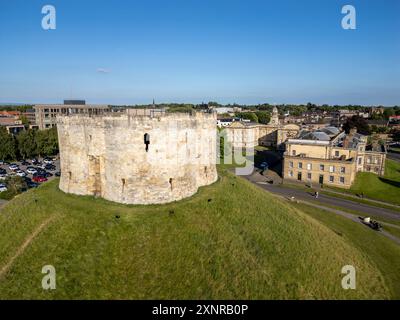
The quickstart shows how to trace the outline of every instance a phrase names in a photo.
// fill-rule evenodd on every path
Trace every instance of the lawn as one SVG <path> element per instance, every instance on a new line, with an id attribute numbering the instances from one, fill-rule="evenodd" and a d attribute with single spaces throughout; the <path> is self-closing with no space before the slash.
<path id="1" fill-rule="evenodd" d="M 220 168 L 220 180 L 214 184 L 203 188 L 191 198 L 171 204 L 144 206 L 126 206 L 99 199 L 65 194 L 58 189 L 56 180 L 16 197 L 0 211 L 0 299 L 20 298 L 25 299 L 339 299 L 390 298 L 394 296 L 389 283 L 372 260 L 347 238 L 339 235 L 290 204 L 231 174 L 225 169 Z M 361 271 L 357 276 L 358 290 L 344 290 L 341 286 L 341 268 L 349 263 Z M 42 267 L 49 264 L 55 266 L 57 277 L 57 290 L 46 291 L 41 288 Z M 42 231 L 32 237 L 42 224 Z"/>
<path id="2" fill-rule="evenodd" d="M 400 246 L 399 246 L 379 233 L 345 218 L 326 211 L 298 203 L 298 207 L 304 212 L 308 214 L 312 217 L 319 220 L 338 234 L 340 234 L 342 238 L 351 243 L 362 251 L 367 256 L 369 260 L 377 266 L 385 277 L 385 281 L 391 290 L 392 296 L 396 299 L 400 299 Z M 390 228 L 385 226 L 384 229 L 398 236 L 399 230 L 395 228 Z"/>
<path id="3" fill-rule="evenodd" d="M 375 174 L 366 172 L 358 173 L 355 182 L 351 188 L 350 191 L 356 194 L 364 193 L 365 196 L 369 198 L 393 203 L 400 205 L 400 162 L 395 161 L 387 159 L 386 162 L 385 174 L 384 177 L 380 177 Z"/>

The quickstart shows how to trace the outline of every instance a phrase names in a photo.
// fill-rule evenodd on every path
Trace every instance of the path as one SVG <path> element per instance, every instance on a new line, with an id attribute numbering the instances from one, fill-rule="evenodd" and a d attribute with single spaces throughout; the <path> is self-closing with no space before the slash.
<path id="1" fill-rule="evenodd" d="M 7 273 L 7 272 L 12 266 L 14 262 L 25 250 L 37 235 L 49 224 L 54 217 L 52 216 L 51 216 L 41 223 L 33 232 L 33 233 L 28 236 L 23 243 L 17 250 L 15 254 L 0 270 L 0 279 L 1 279 L 3 275 Z"/>

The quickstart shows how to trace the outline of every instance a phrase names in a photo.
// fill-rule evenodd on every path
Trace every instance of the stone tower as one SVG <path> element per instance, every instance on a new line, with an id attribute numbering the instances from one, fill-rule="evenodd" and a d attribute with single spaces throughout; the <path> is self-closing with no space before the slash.
<path id="1" fill-rule="evenodd" d="M 61 168 L 60 189 L 65 192 L 81 195 L 93 195 L 117 202 L 129 204 L 154 204 L 172 202 L 195 194 L 199 187 L 213 183 L 217 180 L 216 161 L 216 113 L 165 113 L 158 110 L 148 110 L 129 109 L 122 113 L 112 113 L 100 115 L 73 115 L 56 117 L 60 148 Z"/>
<path id="2" fill-rule="evenodd" d="M 279 125 L 279 115 L 278 110 L 276 106 L 274 106 L 272 112 L 271 118 L 269 124 L 272 125 Z"/>

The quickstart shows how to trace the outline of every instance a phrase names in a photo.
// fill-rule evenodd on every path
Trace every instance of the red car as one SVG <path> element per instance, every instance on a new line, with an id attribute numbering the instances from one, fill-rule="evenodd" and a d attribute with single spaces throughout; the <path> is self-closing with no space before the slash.
<path id="1" fill-rule="evenodd" d="M 47 181 L 48 179 L 44 177 L 40 176 L 35 176 L 31 179 L 35 182 L 39 182 L 39 183 Z"/>

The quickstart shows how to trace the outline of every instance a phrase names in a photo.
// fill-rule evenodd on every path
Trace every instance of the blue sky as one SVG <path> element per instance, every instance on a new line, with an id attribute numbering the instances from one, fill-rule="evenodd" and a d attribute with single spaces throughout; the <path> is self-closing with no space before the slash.
<path id="1" fill-rule="evenodd" d="M 284 0 L 280 1 L 230 0 L 116 0 L 112 1 L 88 0 L 50 0 L 44 1 L 0 0 L 0 102 L 48 103 L 59 102 L 67 98 L 80 98 L 92 103 L 132 104 L 150 103 L 153 98 L 158 102 L 197 102 L 215 100 L 224 103 L 284 103 L 373 104 L 391 105 L 400 104 L 400 0 Z M 341 7 L 348 3 L 357 9 L 357 30 L 343 30 L 341 26 Z M 46 31 L 41 28 L 41 8 L 47 4 L 55 5 L 57 15 L 57 29 Z"/>

